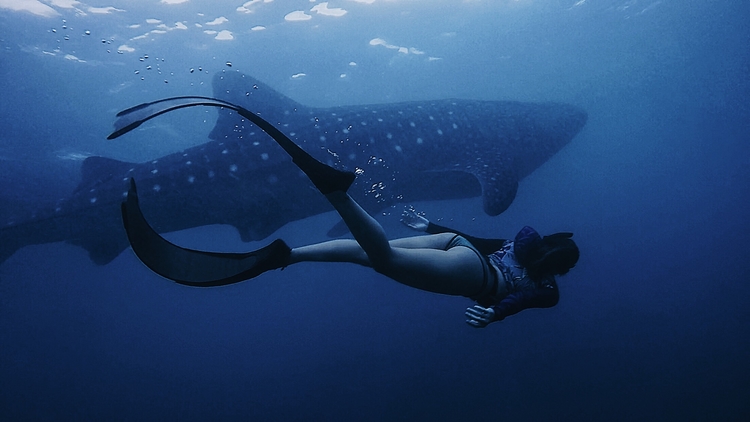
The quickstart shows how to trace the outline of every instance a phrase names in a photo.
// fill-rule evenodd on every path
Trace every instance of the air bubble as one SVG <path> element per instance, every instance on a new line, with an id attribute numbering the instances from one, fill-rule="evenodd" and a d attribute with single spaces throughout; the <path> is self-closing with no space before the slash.
<path id="1" fill-rule="evenodd" d="M 89 30 L 87 30 L 83 32 L 85 33 L 83 34 L 87 35 L 91 35 L 91 31 Z"/>
<path id="2" fill-rule="evenodd" d="M 229 61 L 227 61 L 226 64 L 227 67 L 232 67 L 232 63 Z"/>

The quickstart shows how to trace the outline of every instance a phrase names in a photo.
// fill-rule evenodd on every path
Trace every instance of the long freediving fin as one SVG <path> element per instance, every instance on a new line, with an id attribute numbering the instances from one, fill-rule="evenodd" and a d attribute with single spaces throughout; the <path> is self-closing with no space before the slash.
<path id="1" fill-rule="evenodd" d="M 180 284 L 201 287 L 219 286 L 236 283 L 256 276 L 271 269 L 287 266 L 291 250 L 283 241 L 277 240 L 262 249 L 246 253 L 219 253 L 188 249 L 173 244 L 164 239 L 148 224 L 139 207 L 135 183 L 133 179 L 126 200 L 122 205 L 122 217 L 131 246 L 140 260 L 153 271 Z M 275 140 L 291 157 L 293 161 L 324 195 L 335 191 L 346 191 L 356 178 L 354 173 L 335 169 L 318 161 L 271 124 L 256 114 L 242 107 L 220 100 L 207 97 L 173 97 L 132 107 L 119 113 L 114 132 L 107 137 L 113 139 L 133 130 L 144 122 L 165 113 L 182 108 L 201 105 L 228 108 L 235 111 L 255 124 Z"/>
<path id="2" fill-rule="evenodd" d="M 190 96 L 181 96 L 177 97 L 171 97 L 137 105 L 117 113 L 117 119 L 114 124 L 115 130 L 106 138 L 109 140 L 114 139 L 124 134 L 133 130 L 149 120 L 165 113 L 183 108 L 202 105 L 228 108 L 237 111 L 238 107 L 230 103 L 212 97 Z"/>
<path id="3" fill-rule="evenodd" d="M 154 272 L 179 284 L 197 287 L 213 287 L 237 283 L 257 276 L 268 270 L 282 268 L 288 264 L 290 249 L 282 240 L 278 239 L 260 250 L 243 253 L 223 253 L 194 250 L 181 247 L 171 243 L 159 235 L 147 222 L 139 206 L 135 182 L 132 178 L 126 201 L 122 203 L 122 216 L 127 235 L 133 250 L 139 259 Z"/>
<path id="4" fill-rule="evenodd" d="M 115 130 L 106 139 L 114 139 L 138 127 L 145 122 L 165 113 L 183 108 L 195 106 L 210 106 L 229 109 L 233 110 L 259 127 L 276 141 L 290 156 L 295 164 L 308 176 L 316 187 L 324 194 L 339 190 L 346 191 L 353 182 L 356 177 L 354 173 L 336 169 L 326 165 L 317 160 L 305 151 L 270 123 L 255 113 L 242 107 L 216 98 L 195 96 L 181 96 L 168 98 L 138 105 L 122 111 L 117 114 L 118 118 L 115 122 Z"/>

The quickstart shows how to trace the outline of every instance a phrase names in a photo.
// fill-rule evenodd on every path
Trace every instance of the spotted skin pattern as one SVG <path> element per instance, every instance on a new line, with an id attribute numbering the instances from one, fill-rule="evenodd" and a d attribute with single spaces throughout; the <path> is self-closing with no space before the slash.
<path id="1" fill-rule="evenodd" d="M 349 193 L 371 213 L 401 202 L 461 198 L 482 195 L 485 213 L 497 216 L 511 205 L 520 181 L 569 143 L 586 123 L 587 112 L 569 104 L 459 100 L 455 99 L 317 108 L 301 105 L 248 75 L 233 71 L 218 74 L 213 80 L 215 97 L 259 113 L 316 158 L 335 167 L 355 171 L 358 176 Z M 331 210 L 330 206 L 271 137 L 231 110 L 222 109 L 207 143 L 143 163 L 128 163 L 102 157 L 88 157 L 82 164 L 82 182 L 70 196 L 26 216 L 18 216 L 0 228 L 0 263 L 25 245 L 64 241 L 84 247 L 94 262 L 105 265 L 129 245 L 121 225 L 119 208 L 132 177 L 138 182 L 142 208 L 149 221 L 161 233 L 212 224 L 228 224 L 237 228 L 243 241 L 262 240 L 287 223 Z"/>

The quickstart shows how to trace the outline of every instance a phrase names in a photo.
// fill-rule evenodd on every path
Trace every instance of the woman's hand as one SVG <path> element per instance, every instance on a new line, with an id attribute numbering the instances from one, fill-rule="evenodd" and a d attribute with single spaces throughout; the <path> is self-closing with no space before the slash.
<path id="1" fill-rule="evenodd" d="M 472 307 L 467 308 L 465 314 L 467 318 L 466 322 L 470 325 L 476 328 L 484 328 L 489 324 L 494 321 L 495 314 L 494 309 L 490 308 L 486 308 L 479 305 L 475 305 Z"/>
<path id="2" fill-rule="evenodd" d="M 422 232 L 426 231 L 429 223 L 428 219 L 424 217 L 424 213 L 418 213 L 413 206 L 409 205 L 404 210 L 402 214 L 401 222 L 413 229 Z"/>

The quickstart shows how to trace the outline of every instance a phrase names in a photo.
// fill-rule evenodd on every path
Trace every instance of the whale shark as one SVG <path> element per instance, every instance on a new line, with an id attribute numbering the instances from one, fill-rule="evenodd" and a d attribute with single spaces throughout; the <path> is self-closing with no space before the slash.
<path id="1" fill-rule="evenodd" d="M 215 98 L 256 111 L 312 156 L 333 167 L 355 172 L 358 176 L 348 193 L 370 213 L 404 202 L 482 196 L 484 212 L 494 217 L 507 209 L 515 198 L 519 181 L 551 158 L 576 136 L 587 122 L 587 112 L 571 104 L 451 99 L 327 107 L 314 107 L 301 104 L 252 77 L 237 71 L 224 71 L 214 76 L 213 87 Z M 30 215 L 17 215 L 0 228 L 0 264 L 24 246 L 62 241 L 85 248 L 93 262 L 104 266 L 129 246 L 120 215 L 120 205 L 127 196 L 131 178 L 138 181 L 141 208 L 156 231 L 163 233 L 214 224 L 227 224 L 236 228 L 244 242 L 264 239 L 287 223 L 333 210 L 330 205 L 270 137 L 231 108 L 221 108 L 208 142 L 146 162 L 131 163 L 100 156 L 87 157 L 81 164 L 81 182 L 69 196 L 41 208 Z M 329 232 L 332 236 L 344 233 L 340 225 Z M 127 110 L 137 117 L 138 106 Z"/>

